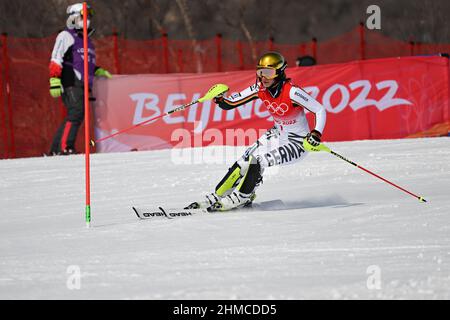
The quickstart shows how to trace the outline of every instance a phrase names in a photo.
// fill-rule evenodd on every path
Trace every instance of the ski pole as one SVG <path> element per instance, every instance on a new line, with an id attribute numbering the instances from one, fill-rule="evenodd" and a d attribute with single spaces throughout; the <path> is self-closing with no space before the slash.
<path id="1" fill-rule="evenodd" d="M 363 167 L 335 152 L 328 147 L 322 143 L 319 146 L 315 147 L 310 144 L 306 139 L 304 139 L 303 144 L 304 148 L 308 151 L 318 152 L 323 151 L 330 153 L 335 156 L 360 169 L 366 172 L 387 183 L 403 191 L 416 198 L 420 201 L 423 202 L 427 202 L 424 198 L 413 193 L 403 188 L 384 178 Z"/>
<path id="2" fill-rule="evenodd" d="M 210 88 L 204 96 L 198 99 L 186 104 L 177 107 L 163 114 L 141 122 L 129 127 L 116 132 L 113 134 L 100 138 L 96 140 L 91 140 L 91 146 L 95 146 L 96 143 L 100 142 L 126 132 L 150 122 L 166 116 L 178 111 L 181 111 L 199 102 L 203 102 L 207 100 L 210 100 L 228 91 L 230 89 L 224 84 L 215 84 Z"/>

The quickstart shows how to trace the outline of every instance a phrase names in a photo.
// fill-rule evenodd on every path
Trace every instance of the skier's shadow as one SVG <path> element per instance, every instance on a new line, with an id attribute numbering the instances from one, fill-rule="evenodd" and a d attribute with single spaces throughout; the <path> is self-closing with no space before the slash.
<path id="1" fill-rule="evenodd" d="M 304 209 L 311 208 L 332 207 L 339 208 L 356 206 L 363 205 L 363 203 L 350 203 L 341 197 L 336 195 L 337 196 L 331 196 L 319 198 L 311 198 L 307 200 L 295 201 L 289 201 L 275 200 L 265 201 L 257 203 L 253 203 L 252 209 L 257 210 L 266 211 L 277 210 L 283 210 Z"/>

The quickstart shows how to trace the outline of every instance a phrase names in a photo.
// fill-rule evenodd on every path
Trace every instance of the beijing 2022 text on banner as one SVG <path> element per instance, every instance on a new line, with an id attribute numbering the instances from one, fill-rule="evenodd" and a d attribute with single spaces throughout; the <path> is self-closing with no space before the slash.
<path id="1" fill-rule="evenodd" d="M 430 56 L 380 59 L 298 68 L 288 68 L 286 72 L 289 78 L 324 105 L 327 111 L 327 123 L 324 133 L 324 141 L 336 141 L 370 139 L 390 139 L 410 137 L 437 128 L 442 131 L 448 130 L 449 118 L 449 61 L 446 57 Z M 255 70 L 233 72 L 198 74 L 161 74 L 117 76 L 110 80 L 100 80 L 96 82 L 95 125 L 95 139 L 100 138 L 164 113 L 180 105 L 198 99 L 215 83 L 223 83 L 229 86 L 231 95 L 255 83 Z M 206 101 L 100 142 L 97 146 L 98 152 L 113 152 L 135 150 L 146 150 L 182 147 L 216 145 L 249 145 L 273 124 L 270 114 L 262 102 L 258 99 L 236 109 L 228 111 L 222 110 L 211 101 Z M 312 114 L 306 113 L 311 128 L 314 120 Z"/>

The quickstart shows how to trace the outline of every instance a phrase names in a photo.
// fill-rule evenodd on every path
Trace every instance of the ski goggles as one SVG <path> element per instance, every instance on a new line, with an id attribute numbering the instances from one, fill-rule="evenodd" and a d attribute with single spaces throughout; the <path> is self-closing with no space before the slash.
<path id="1" fill-rule="evenodd" d="M 92 17 L 94 14 L 94 10 L 91 8 L 87 8 L 87 15 L 88 17 Z M 85 10 L 81 9 L 80 14 L 82 16 L 84 16 L 84 11 Z"/>
<path id="2" fill-rule="evenodd" d="M 256 73 L 259 78 L 263 77 L 269 80 L 272 79 L 274 79 L 277 75 L 276 69 L 274 68 L 265 67 L 263 68 L 258 68 L 256 71 Z"/>

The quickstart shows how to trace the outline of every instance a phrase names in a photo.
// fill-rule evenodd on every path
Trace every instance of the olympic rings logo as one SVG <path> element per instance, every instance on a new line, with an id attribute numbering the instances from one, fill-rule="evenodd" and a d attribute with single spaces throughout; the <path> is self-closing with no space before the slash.
<path id="1" fill-rule="evenodd" d="M 271 102 L 267 100 L 263 100 L 264 104 L 271 113 L 276 114 L 280 116 L 284 116 L 288 111 L 289 110 L 289 106 L 285 103 L 281 103 L 279 106 L 276 102 Z"/>

